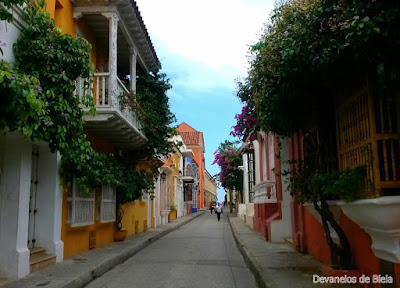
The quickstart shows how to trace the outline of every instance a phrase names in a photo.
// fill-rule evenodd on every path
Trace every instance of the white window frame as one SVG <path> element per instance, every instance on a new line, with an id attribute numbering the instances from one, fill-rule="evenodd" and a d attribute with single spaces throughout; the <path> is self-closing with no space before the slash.
<path id="1" fill-rule="evenodd" d="M 116 189 L 114 186 L 108 185 L 103 185 L 101 191 L 101 197 L 100 202 L 101 200 L 100 215 L 100 222 L 103 223 L 115 222 L 116 220 Z M 106 218 L 106 215 L 104 215 L 105 210 L 106 212 L 105 206 L 109 204 L 113 204 L 113 217 L 111 218 Z M 110 197 L 105 197 L 105 193 L 109 192 L 110 191 L 114 192 L 112 193 L 114 194 Z"/>
<path id="2" fill-rule="evenodd" d="M 67 198 L 67 202 L 71 202 L 71 207 L 71 211 L 68 210 L 67 222 L 72 226 L 70 227 L 75 227 L 86 226 L 94 224 L 95 199 L 94 193 L 93 191 L 88 195 L 83 197 L 79 193 L 79 186 L 76 182 L 76 181 L 75 177 L 72 184 L 72 190 L 70 194 L 69 194 Z M 89 221 L 79 221 L 79 219 L 76 219 L 76 215 L 78 214 L 76 210 L 79 209 L 77 203 L 78 202 L 86 202 L 91 206 L 92 214 L 93 215 L 90 215 L 90 211 L 86 212 L 88 217 L 86 217 Z M 68 205 L 68 209 L 69 209 L 70 205 Z M 91 217 L 91 221 L 90 221 L 90 217 Z"/>

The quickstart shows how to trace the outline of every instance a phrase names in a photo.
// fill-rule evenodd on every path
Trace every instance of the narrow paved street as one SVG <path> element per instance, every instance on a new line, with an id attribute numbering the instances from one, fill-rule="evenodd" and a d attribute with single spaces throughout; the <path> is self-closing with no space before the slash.
<path id="1" fill-rule="evenodd" d="M 199 287 L 206 288 L 219 287 L 257 287 L 254 277 L 246 265 L 234 241 L 227 217 L 227 211 L 220 216 L 222 221 L 218 222 L 214 213 L 211 215 L 208 210 L 206 213 L 157 241 L 102 276 L 90 283 L 86 288 L 105 287 L 113 287 L 117 288 L 132 287 L 150 288 L 161 287 Z"/>

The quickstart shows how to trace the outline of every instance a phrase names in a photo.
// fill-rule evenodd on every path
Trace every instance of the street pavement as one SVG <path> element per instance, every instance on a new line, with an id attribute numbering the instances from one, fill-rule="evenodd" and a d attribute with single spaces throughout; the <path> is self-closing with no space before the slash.
<path id="1" fill-rule="evenodd" d="M 187 224 L 163 237 L 156 242 L 142 250 L 122 264 L 109 271 L 89 284 L 87 288 L 103 287 L 108 288 L 126 288 L 130 287 L 151 288 L 157 287 L 170 288 L 183 288 L 187 287 L 194 288 L 228 288 L 232 287 L 253 288 L 257 287 L 255 279 L 245 262 L 235 243 L 227 217 L 222 217 L 218 222 L 215 214 L 210 214 L 208 210 L 206 213 Z"/>
<path id="2" fill-rule="evenodd" d="M 31 274 L 23 279 L 6 284 L 0 288 L 41 287 L 52 288 L 139 287 L 166 287 L 191 287 L 217 288 L 232 287 L 303 288 L 360 287 L 355 285 L 312 284 L 312 274 L 320 275 L 321 263 L 310 256 L 296 252 L 290 244 L 267 242 L 260 234 L 243 223 L 239 218 L 225 210 L 219 223 L 215 214 L 208 211 L 201 211 L 139 234 L 128 237 L 125 241 L 108 245 L 65 259 L 60 263 Z"/>

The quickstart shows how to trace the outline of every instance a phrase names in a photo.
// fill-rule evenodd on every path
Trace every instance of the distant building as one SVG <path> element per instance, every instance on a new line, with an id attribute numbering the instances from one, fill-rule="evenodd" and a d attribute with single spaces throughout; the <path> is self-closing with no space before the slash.
<path id="1" fill-rule="evenodd" d="M 216 181 L 210 174 L 206 169 L 204 172 L 204 183 L 205 181 L 204 190 L 204 207 L 207 209 L 209 206 L 211 201 L 212 202 L 217 201 L 217 183 Z"/>
<path id="2" fill-rule="evenodd" d="M 194 201 L 196 202 L 193 205 L 194 211 L 197 211 L 197 209 L 204 209 L 204 182 L 205 160 L 204 155 L 205 151 L 205 147 L 204 143 L 203 132 L 197 131 L 186 123 L 184 122 L 179 125 L 177 129 L 185 143 L 187 148 L 192 150 L 194 154 L 194 160 L 197 165 L 198 169 L 197 178 L 198 184 L 196 188 L 196 193 L 193 194 L 196 199 Z"/>

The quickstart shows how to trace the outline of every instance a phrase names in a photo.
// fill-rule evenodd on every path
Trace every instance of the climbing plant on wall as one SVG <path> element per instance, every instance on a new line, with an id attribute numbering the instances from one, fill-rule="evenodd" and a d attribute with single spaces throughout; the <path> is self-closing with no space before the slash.
<path id="1" fill-rule="evenodd" d="M 105 184 L 111 184 L 117 187 L 117 195 L 121 202 L 131 201 L 140 197 L 145 190 L 153 188 L 153 176 L 134 170 L 138 160 L 133 157 L 126 157 L 129 152 L 121 153 L 117 155 L 100 153 L 94 150 L 83 131 L 82 111 L 80 104 L 91 108 L 91 112 L 95 113 L 92 98 L 88 95 L 79 100 L 74 91 L 74 80 L 80 77 L 85 79 L 91 74 L 91 66 L 89 62 L 90 44 L 82 39 L 75 39 L 66 34 L 62 34 L 60 29 L 54 26 L 54 22 L 46 11 L 44 0 L 37 3 L 29 2 L 25 8 L 28 25 L 23 29 L 20 37 L 14 46 L 15 50 L 15 66 L 4 61 L 0 61 L 0 94 L 4 95 L 3 104 L 0 108 L 0 129 L 16 130 L 35 141 L 39 140 L 48 142 L 52 151 L 59 151 L 61 155 L 63 179 L 67 185 L 75 178 L 83 191 Z"/>

